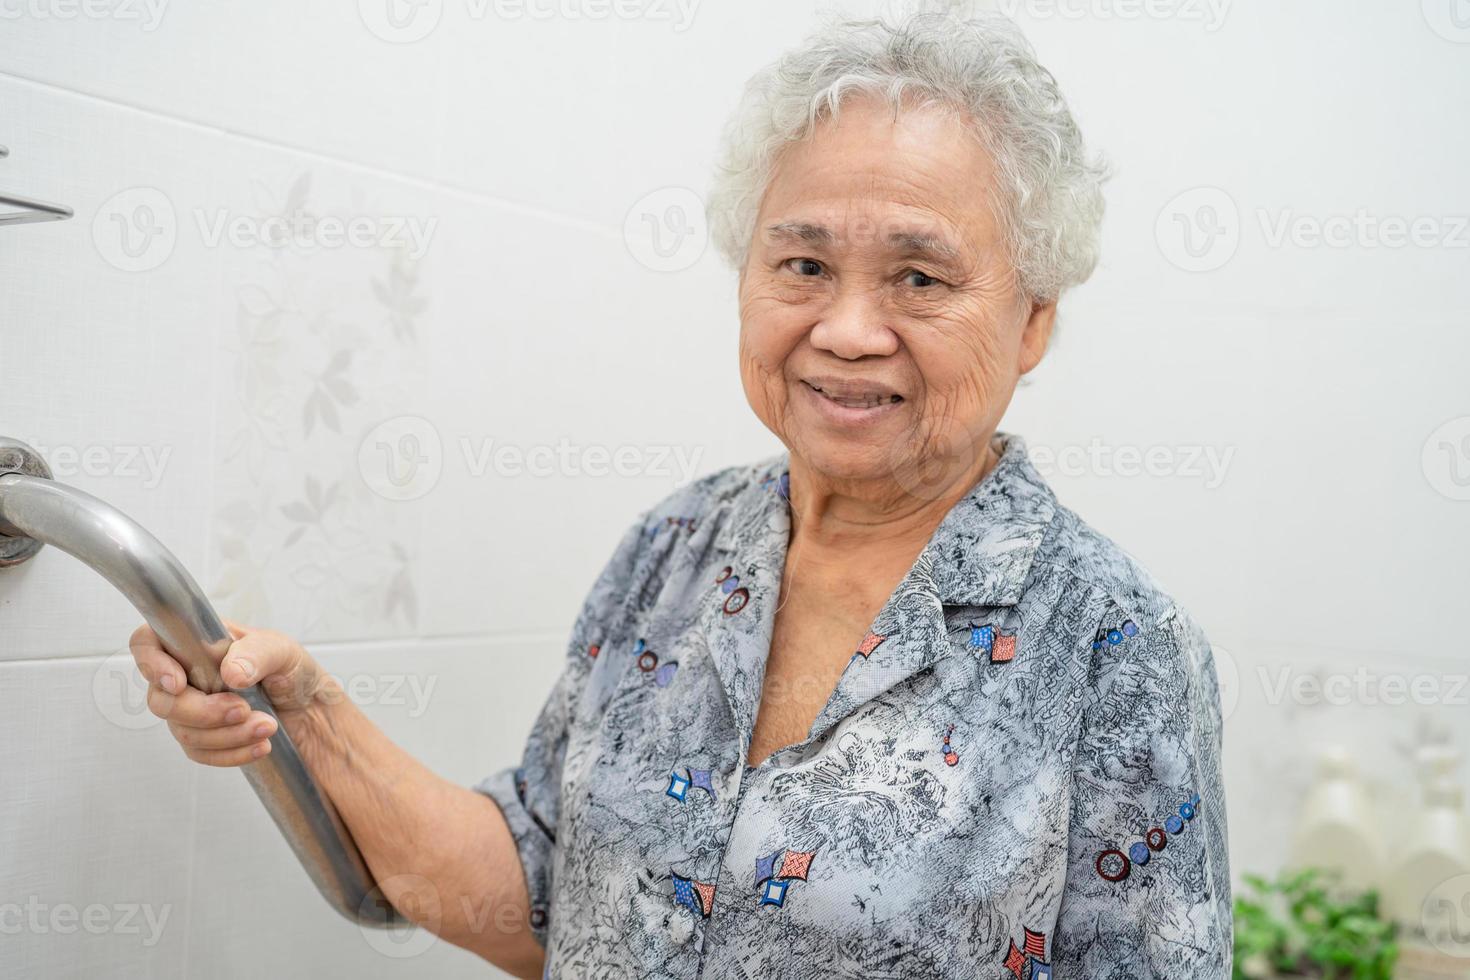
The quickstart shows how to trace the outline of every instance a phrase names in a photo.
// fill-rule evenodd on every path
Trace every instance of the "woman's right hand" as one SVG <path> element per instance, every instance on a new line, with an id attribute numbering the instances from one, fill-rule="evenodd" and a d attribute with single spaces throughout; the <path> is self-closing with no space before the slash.
<path id="1" fill-rule="evenodd" d="M 170 730 L 188 758 L 204 765 L 231 767 L 253 763 L 270 752 L 270 738 L 279 724 L 269 713 L 253 710 L 239 694 L 228 691 L 210 694 L 188 685 L 186 669 L 165 650 L 157 634 L 146 624 L 133 633 L 129 646 L 138 668 L 148 684 L 147 703 L 151 712 L 167 721 Z M 253 629 L 225 621 L 234 639 L 220 665 L 220 676 L 228 687 L 238 690 L 260 683 L 294 741 L 299 741 L 297 727 L 305 710 L 336 685 L 295 640 L 275 631 Z"/>
<path id="2" fill-rule="evenodd" d="M 148 685 L 149 710 L 164 719 L 189 759 L 206 765 L 233 767 L 258 761 L 270 751 L 269 739 L 278 724 L 268 713 L 253 711 L 237 691 L 259 682 L 322 794 L 332 803 L 391 904 L 408 918 L 520 978 L 541 976 L 544 952 L 529 928 L 514 926 L 530 917 L 530 899 L 515 839 L 500 808 L 488 795 L 443 779 L 398 747 L 347 698 L 341 683 L 325 672 L 293 638 L 274 631 L 250 629 L 225 621 L 234 639 L 220 663 L 220 677 L 230 689 L 209 695 L 188 685 L 186 670 L 166 652 L 152 628 L 140 627 L 130 639 L 130 649 Z"/>

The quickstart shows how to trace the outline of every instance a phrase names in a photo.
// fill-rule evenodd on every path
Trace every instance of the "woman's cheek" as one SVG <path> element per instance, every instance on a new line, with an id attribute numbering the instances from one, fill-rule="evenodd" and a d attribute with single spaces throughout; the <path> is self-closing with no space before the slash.
<path id="1" fill-rule="evenodd" d="M 974 358 L 967 352 L 950 351 L 947 356 L 938 357 L 919 365 L 923 388 L 919 425 L 921 431 L 943 443 L 953 442 L 962 432 L 984 432 L 1001 387 L 994 363 Z"/>
<path id="2" fill-rule="evenodd" d="M 783 420 L 786 409 L 785 387 L 780 364 L 771 365 L 759 350 L 750 345 L 748 335 L 743 334 L 740 349 L 740 372 L 743 386 L 748 403 L 761 422 L 777 434 L 784 430 Z"/>
<path id="3" fill-rule="evenodd" d="M 926 362 L 933 366 L 936 376 L 934 384 L 952 392 L 951 400 L 960 412 L 968 404 L 971 411 L 987 410 L 997 393 L 1004 393 L 1010 386 L 1004 382 L 1014 365 L 1017 352 L 1014 345 L 1007 345 L 996 325 L 979 316 L 958 318 L 945 324 L 943 330 L 935 333 L 943 342 L 942 349 L 927 350 Z"/>

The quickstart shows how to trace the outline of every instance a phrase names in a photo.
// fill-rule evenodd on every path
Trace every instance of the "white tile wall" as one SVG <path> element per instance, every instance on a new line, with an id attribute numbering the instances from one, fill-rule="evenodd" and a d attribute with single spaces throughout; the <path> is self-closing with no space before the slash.
<path id="1" fill-rule="evenodd" d="M 0 865 L 6 933 L 0 944 L 0 974 L 19 977 L 176 976 L 187 946 L 198 771 L 185 764 L 163 725 L 149 726 L 140 691 L 101 657 L 0 663 L 4 708 L 0 713 L 0 810 L 4 815 Z"/>
<path id="2" fill-rule="evenodd" d="M 63 477 L 130 512 L 178 552 L 227 615 L 294 632 L 335 670 L 381 685 L 368 709 L 395 737 L 447 776 L 467 783 L 512 760 L 553 676 L 580 596 L 629 518 L 674 487 L 677 469 L 632 478 L 511 475 L 494 464 L 496 449 L 666 449 L 698 474 L 776 449 L 745 407 L 736 377 L 733 281 L 710 252 L 678 274 L 646 269 L 623 242 L 623 219 L 643 196 L 667 187 L 705 188 L 720 128 L 747 75 L 809 28 L 814 12 L 775 1 L 693 4 L 693 20 L 503 17 L 484 4 L 444 0 L 436 27 L 414 44 L 384 41 L 384 4 L 270 1 L 236 5 L 153 3 L 70 20 L 59 2 L 6 6 L 0 36 L 0 187 L 74 206 L 72 222 L 0 230 L 0 432 L 43 447 Z M 1277 221 L 1357 215 L 1438 218 L 1445 234 L 1470 208 L 1461 166 L 1470 148 L 1470 46 L 1435 33 L 1416 3 L 1350 10 L 1319 0 L 1297 4 L 1231 3 L 1217 28 L 1185 17 L 1049 16 L 1056 5 L 1020 3 L 1021 20 L 1068 94 L 1091 141 L 1116 161 L 1100 273 L 1066 302 L 1057 346 L 1016 400 L 1006 425 L 1043 449 L 1176 447 L 1174 472 L 1154 477 L 1052 469 L 1062 499 L 1138 555 L 1197 615 L 1242 679 L 1226 736 L 1236 870 L 1269 870 L 1281 859 L 1313 745 L 1333 739 L 1358 751 L 1385 799 L 1407 789 L 1400 749 L 1432 717 L 1470 744 L 1463 706 L 1310 708 L 1267 696 L 1281 670 L 1430 674 L 1448 682 L 1470 670 L 1462 629 L 1470 505 L 1439 492 L 1452 470 L 1425 471 L 1424 446 L 1441 423 L 1470 415 L 1464 245 L 1311 247 L 1270 238 Z M 116 661 L 137 614 L 77 562 L 51 551 L 0 579 L 0 902 L 30 903 L 43 924 L 0 939 L 0 974 L 22 976 L 466 975 L 483 972 L 471 957 L 439 945 L 407 960 L 384 954 L 322 904 L 238 774 L 196 770 L 143 714 Z M 322 220 L 364 217 L 432 230 L 424 246 L 274 247 L 211 239 L 218 220 L 254 222 L 301 209 Z M 1212 271 L 1185 272 L 1155 229 L 1179 193 L 1206 187 L 1240 240 L 1233 257 Z M 427 493 L 393 500 L 386 453 L 422 447 L 439 466 Z M 394 677 L 433 685 L 425 703 L 385 703 Z M 91 906 L 106 928 L 69 930 L 54 910 Z M 1224 462 L 1217 475 L 1187 455 L 1199 449 Z"/>

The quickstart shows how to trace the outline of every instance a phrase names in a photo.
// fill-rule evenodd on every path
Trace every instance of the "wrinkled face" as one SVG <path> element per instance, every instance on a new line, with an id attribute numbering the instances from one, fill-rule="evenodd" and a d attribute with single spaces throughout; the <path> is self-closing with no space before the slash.
<path id="1" fill-rule="evenodd" d="M 991 158 L 959 116 L 939 108 L 908 109 L 896 117 L 885 102 L 860 95 L 845 102 L 837 119 L 821 122 L 809 140 L 790 145 L 780 157 L 763 199 L 740 288 L 742 381 L 753 410 L 798 459 L 833 481 L 898 481 L 907 493 L 946 483 L 976 468 L 1021 376 L 1040 362 L 1053 321 L 1054 305 L 1033 307 L 1019 292 L 1007 250 L 989 202 L 996 183 Z"/>

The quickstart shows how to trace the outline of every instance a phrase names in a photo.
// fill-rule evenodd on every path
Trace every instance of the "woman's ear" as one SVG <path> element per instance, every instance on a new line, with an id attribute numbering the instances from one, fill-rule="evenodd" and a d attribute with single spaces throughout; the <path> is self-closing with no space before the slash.
<path id="1" fill-rule="evenodd" d="M 1027 374 L 1039 364 L 1045 354 L 1054 327 L 1057 309 L 1056 300 L 1033 305 L 1030 314 L 1024 327 L 1018 368 L 1021 375 Z"/>

